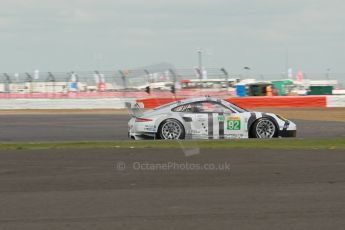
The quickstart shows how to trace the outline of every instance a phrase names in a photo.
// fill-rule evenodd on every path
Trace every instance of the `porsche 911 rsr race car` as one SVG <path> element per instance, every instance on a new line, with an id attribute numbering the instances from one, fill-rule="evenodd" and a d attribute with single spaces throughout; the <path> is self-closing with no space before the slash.
<path id="1" fill-rule="evenodd" d="M 128 123 L 129 129 L 128 133 L 129 137 L 136 140 L 149 139 L 219 139 L 242 138 L 263 138 L 286 137 L 296 137 L 296 125 L 292 122 L 276 114 L 250 111 L 241 108 L 224 100 L 210 97 L 203 97 L 201 98 L 189 99 L 173 102 L 142 113 L 137 104 L 133 106 L 129 103 L 125 103 L 132 117 Z"/>

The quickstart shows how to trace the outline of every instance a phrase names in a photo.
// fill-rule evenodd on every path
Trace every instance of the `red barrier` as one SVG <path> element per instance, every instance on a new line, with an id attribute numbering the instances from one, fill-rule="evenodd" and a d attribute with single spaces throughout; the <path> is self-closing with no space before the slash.
<path id="1" fill-rule="evenodd" d="M 229 98 L 225 100 L 230 102 L 243 108 L 261 108 L 268 107 L 287 108 L 302 107 L 306 108 L 317 107 L 326 107 L 326 96 L 276 96 L 272 97 L 249 97 Z M 184 98 L 175 99 L 171 98 L 150 98 L 148 99 L 141 99 L 136 101 L 143 103 L 145 108 L 154 108 L 158 106 L 172 102 L 176 100 L 180 100 Z"/>
<path id="2" fill-rule="evenodd" d="M 146 99 L 140 99 L 136 101 L 144 104 L 144 108 L 153 108 L 157 107 L 161 105 L 167 104 L 174 101 L 181 100 L 184 98 L 175 98 L 177 99 L 171 98 L 150 98 Z"/>
<path id="3" fill-rule="evenodd" d="M 225 99 L 234 104 L 244 108 L 256 108 L 273 107 L 286 108 L 305 107 L 303 108 L 310 107 L 326 107 L 326 96 L 277 96 L 275 97 L 251 97 L 235 98 L 231 98 Z"/>

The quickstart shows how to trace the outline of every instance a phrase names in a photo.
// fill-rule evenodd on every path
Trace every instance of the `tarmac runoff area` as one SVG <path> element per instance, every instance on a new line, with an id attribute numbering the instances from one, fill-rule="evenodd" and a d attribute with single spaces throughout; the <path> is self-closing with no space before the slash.
<path id="1" fill-rule="evenodd" d="M 198 154 L 187 157 L 189 149 L 185 149 L 181 148 L 106 148 L 72 149 L 0 150 L 0 229 L 74 229 L 235 229 L 345 229 L 345 153 L 344 149 L 250 149 L 199 149 Z M 128 116 L 123 114 L 81 114 L 56 115 L 42 114 L 0 116 L 0 142 L 106 140 L 127 139 L 127 126 Z M 292 119 L 298 124 L 298 137 L 308 139 L 315 138 L 324 139 L 345 138 L 344 121 L 306 120 L 300 119 Z"/>
<path id="2" fill-rule="evenodd" d="M 0 117 L 0 142 L 25 142 L 29 141 L 33 142 L 48 141 L 88 141 L 111 140 L 127 140 L 128 129 L 127 124 L 130 117 L 124 110 L 120 111 L 85 111 L 59 111 L 60 114 L 53 114 L 53 111 L 36 112 L 32 111 L 12 113 L 2 111 Z M 298 109 L 275 109 L 274 112 L 279 113 L 295 122 L 298 128 L 297 135 L 298 138 L 324 138 L 345 137 L 345 108 L 340 109 L 308 109 L 304 110 Z M 262 110 L 263 111 L 272 111 L 272 109 Z"/>
<path id="3" fill-rule="evenodd" d="M 249 150 L 244 149 L 226 150 L 216 149 L 210 150 L 204 149 L 197 155 L 187 158 L 181 149 L 96 149 L 53 149 L 49 150 L 0 150 L 0 229 L 31 229 L 35 230 L 58 229 L 184 229 L 304 229 L 345 229 L 345 155 L 343 150 L 269 150 L 265 149 Z"/>

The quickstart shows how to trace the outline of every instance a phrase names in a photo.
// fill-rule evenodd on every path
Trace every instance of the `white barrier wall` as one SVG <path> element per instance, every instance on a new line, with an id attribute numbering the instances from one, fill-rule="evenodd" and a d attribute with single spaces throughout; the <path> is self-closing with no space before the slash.
<path id="1" fill-rule="evenodd" d="M 25 109 L 120 109 L 125 108 L 125 102 L 134 102 L 136 99 L 128 98 L 124 99 L 114 98 L 106 98 L 104 99 L 8 99 L 0 100 L 0 110 Z"/>
<path id="2" fill-rule="evenodd" d="M 327 96 L 326 99 L 326 107 L 345 107 L 345 95 L 341 95 L 343 96 Z"/>

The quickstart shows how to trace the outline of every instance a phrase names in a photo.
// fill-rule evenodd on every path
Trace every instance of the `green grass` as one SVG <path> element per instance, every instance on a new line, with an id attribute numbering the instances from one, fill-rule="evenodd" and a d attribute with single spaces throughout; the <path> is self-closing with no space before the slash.
<path id="1" fill-rule="evenodd" d="M 217 148 L 221 148 L 225 149 L 230 148 L 246 148 L 251 149 L 255 148 L 266 149 L 299 149 L 304 150 L 308 149 L 312 150 L 321 149 L 345 149 L 345 138 L 327 139 L 291 139 L 282 139 L 262 140 L 258 139 L 238 140 L 208 140 L 186 141 L 163 141 L 159 140 L 151 141 L 103 141 L 81 142 L 55 142 L 25 143 L 0 143 L 0 150 L 10 150 L 33 149 L 57 149 L 80 148 L 158 148 L 179 148 L 184 147 Z"/>

